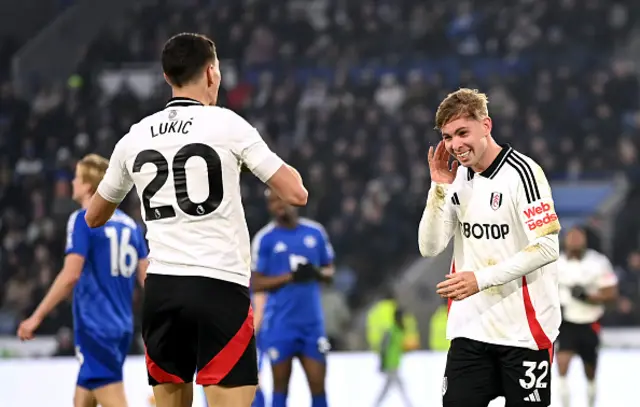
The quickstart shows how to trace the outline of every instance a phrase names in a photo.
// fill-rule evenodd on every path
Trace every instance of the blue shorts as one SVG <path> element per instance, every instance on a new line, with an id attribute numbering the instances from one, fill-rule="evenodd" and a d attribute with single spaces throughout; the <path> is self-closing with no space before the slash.
<path id="1" fill-rule="evenodd" d="M 297 328 L 293 329 L 289 328 L 277 329 L 274 327 L 267 332 L 263 332 L 261 339 L 261 350 L 269 359 L 272 365 L 291 359 L 296 356 L 301 356 L 311 358 L 324 363 L 326 360 L 326 355 L 330 348 L 329 342 L 325 334 L 323 329 L 315 328 Z"/>
<path id="2" fill-rule="evenodd" d="M 101 337 L 86 332 L 76 331 L 75 336 L 76 351 L 80 364 L 80 369 L 76 386 L 92 390 L 114 383 L 123 381 L 123 366 L 126 356 L 129 352 L 132 340 L 132 333 L 126 333 L 120 336 L 114 337 Z"/>

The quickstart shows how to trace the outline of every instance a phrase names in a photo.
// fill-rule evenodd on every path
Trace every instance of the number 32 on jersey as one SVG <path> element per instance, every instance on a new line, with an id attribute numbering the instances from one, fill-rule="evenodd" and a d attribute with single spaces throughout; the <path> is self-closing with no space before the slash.
<path id="1" fill-rule="evenodd" d="M 166 157 L 156 150 L 144 150 L 136 156 L 133 166 L 133 173 L 140 172 L 143 165 L 149 163 L 156 167 L 156 173 L 152 180 L 144 189 L 141 197 L 146 222 L 175 217 L 176 209 L 174 205 L 163 205 L 152 207 L 150 201 L 167 182 L 170 174 L 172 172 L 177 207 L 185 214 L 193 216 L 203 216 L 213 212 L 218 208 L 223 198 L 222 164 L 219 154 L 210 146 L 200 143 L 194 143 L 183 146 L 176 154 L 171 163 L 171 168 Z M 208 181 L 208 196 L 201 202 L 194 202 L 190 199 L 187 186 L 186 167 L 187 160 L 194 157 L 200 157 L 205 161 Z"/>

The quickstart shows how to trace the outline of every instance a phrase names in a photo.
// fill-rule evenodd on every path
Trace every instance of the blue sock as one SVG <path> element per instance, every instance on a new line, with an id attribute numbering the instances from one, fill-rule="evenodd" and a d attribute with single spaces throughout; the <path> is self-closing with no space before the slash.
<path id="1" fill-rule="evenodd" d="M 261 390 L 259 386 L 256 390 L 256 392 L 253 403 L 252 403 L 251 407 L 266 407 L 265 405 L 265 401 L 263 392 Z"/>
<path id="2" fill-rule="evenodd" d="M 312 407 L 328 407 L 327 399 L 326 398 L 326 394 L 322 393 L 324 394 L 317 395 L 313 395 L 312 398 Z"/>
<path id="3" fill-rule="evenodd" d="M 286 407 L 287 401 L 287 394 L 285 393 L 275 393 L 275 391 L 272 395 L 272 407 Z"/>

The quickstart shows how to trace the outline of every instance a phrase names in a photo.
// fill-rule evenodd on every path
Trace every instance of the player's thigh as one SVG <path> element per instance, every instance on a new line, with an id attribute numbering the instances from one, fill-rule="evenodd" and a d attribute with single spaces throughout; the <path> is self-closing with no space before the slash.
<path id="1" fill-rule="evenodd" d="M 204 389 L 207 400 L 209 406 L 222 407 L 250 407 L 254 399 L 257 387 L 256 385 L 248 385 L 246 386 L 237 386 L 233 387 L 217 386 L 205 386 Z"/>
<path id="2" fill-rule="evenodd" d="M 142 309 L 142 334 L 145 346 L 149 384 L 153 386 L 160 384 L 172 383 L 176 384 L 192 382 L 196 367 L 196 361 L 198 334 L 197 325 L 188 318 L 186 306 L 191 289 L 198 284 L 189 277 L 148 274 L 145 283 L 145 291 Z"/>
<path id="3" fill-rule="evenodd" d="M 93 392 L 85 388 L 81 387 L 76 387 L 74 395 L 73 404 L 74 407 L 97 407 L 97 401 L 93 394 Z"/>
<path id="4" fill-rule="evenodd" d="M 566 321 L 563 321 L 560 327 L 558 338 L 556 340 L 555 347 L 557 352 L 565 352 L 578 353 L 580 348 L 580 326 Z"/>
<path id="5" fill-rule="evenodd" d="M 102 336 L 96 333 L 92 332 L 77 330 L 75 334 L 77 356 L 80 362 L 77 385 L 88 390 L 93 391 L 99 388 L 115 383 L 122 382 L 123 378 L 123 365 L 128 349 L 123 349 L 122 342 L 130 343 L 131 337 L 131 333 L 126 333 L 116 336 Z"/>
<path id="6" fill-rule="evenodd" d="M 153 386 L 153 392 L 155 400 L 154 407 L 192 407 L 193 403 L 193 389 L 194 387 L 192 383 L 166 383 L 164 384 L 160 384 Z"/>
<path id="7" fill-rule="evenodd" d="M 93 393 L 98 402 L 101 407 L 126 407 L 128 406 L 125 394 L 123 382 L 121 381 L 116 383 L 112 383 L 95 389 Z"/>
<path id="8" fill-rule="evenodd" d="M 499 396 L 501 383 L 496 364 L 488 349 L 486 344 L 464 338 L 457 338 L 452 341 L 448 352 L 442 389 L 443 399 L 443 407 L 486 407 L 495 398 Z"/>
<path id="9" fill-rule="evenodd" d="M 594 371 L 597 365 L 599 348 L 600 346 L 600 340 L 598 332 L 590 325 L 584 325 L 582 329 L 580 342 L 579 344 L 578 353 L 584 364 L 586 369 Z"/>
<path id="10" fill-rule="evenodd" d="M 331 348 L 329 340 L 322 331 L 312 331 L 310 332 L 303 332 L 300 336 L 300 340 L 302 343 L 300 352 L 300 356 L 322 363 L 326 363 L 326 357 Z"/>
<path id="11" fill-rule="evenodd" d="M 326 336 L 322 332 L 318 332 L 303 336 L 302 343 L 302 350 L 299 355 L 300 361 L 306 375 L 312 394 L 320 394 L 324 392 L 324 388 L 326 372 L 326 356 L 330 349 L 330 344 Z"/>
<path id="12" fill-rule="evenodd" d="M 506 399 L 506 407 L 529 406 L 533 403 L 541 407 L 549 406 L 551 401 L 551 349 L 535 350 L 511 347 L 499 347 L 500 370 L 503 386 L 503 393 Z"/>
<path id="13" fill-rule="evenodd" d="M 237 284 L 203 277 L 197 288 L 192 291 L 189 309 L 189 314 L 198 325 L 197 360 L 198 372 L 196 378 L 197 383 L 205 386 L 218 385 L 224 388 L 247 386 L 256 386 L 258 382 L 258 370 L 256 340 L 254 333 L 253 317 L 248 288 Z"/>

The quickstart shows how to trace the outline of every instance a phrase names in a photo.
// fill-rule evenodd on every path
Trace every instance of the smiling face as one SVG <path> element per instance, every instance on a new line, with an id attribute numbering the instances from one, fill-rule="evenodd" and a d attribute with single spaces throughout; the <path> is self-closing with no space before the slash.
<path id="1" fill-rule="evenodd" d="M 473 167 L 478 165 L 487 150 L 491 136 L 492 122 L 488 114 L 488 99 L 486 95 L 474 89 L 462 88 L 448 95 L 439 105 L 435 119 L 436 129 L 440 130 L 445 144 L 446 150 L 457 159 L 464 167 Z"/>
<path id="2" fill-rule="evenodd" d="M 468 117 L 461 117 L 450 121 L 442 127 L 442 135 L 446 150 L 464 166 L 469 167 L 477 166 L 481 160 L 487 148 L 492 126 L 491 118 L 487 117 L 478 120 Z"/>

